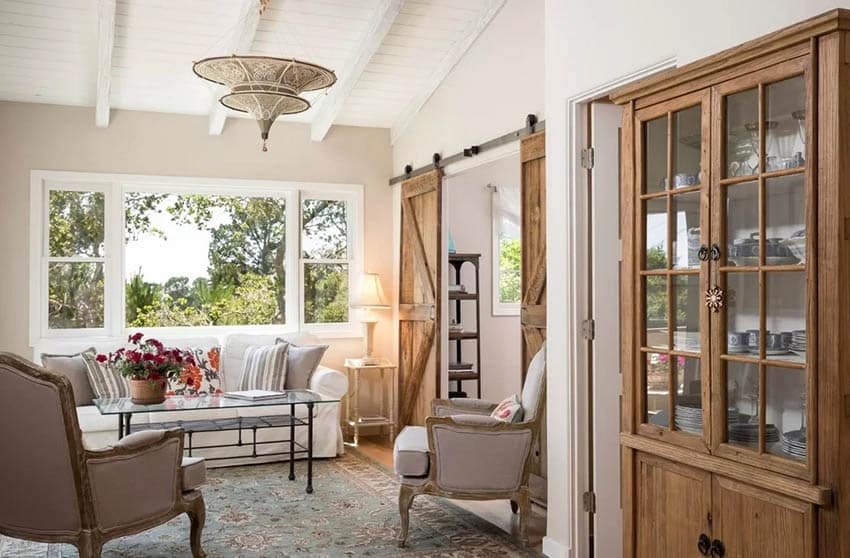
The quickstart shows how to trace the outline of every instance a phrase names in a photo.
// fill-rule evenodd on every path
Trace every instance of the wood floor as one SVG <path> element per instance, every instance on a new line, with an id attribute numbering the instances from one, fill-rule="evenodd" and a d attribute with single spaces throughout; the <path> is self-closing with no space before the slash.
<path id="1" fill-rule="evenodd" d="M 479 516 L 508 533 L 518 538 L 519 527 L 518 516 L 511 512 L 510 505 L 507 500 L 477 501 L 453 500 L 455 504 Z M 393 453 L 392 446 L 386 436 L 376 437 L 361 437 L 358 448 L 359 451 L 390 469 L 393 467 Z M 533 516 L 528 526 L 529 544 L 540 552 L 546 526 L 546 519 L 545 510 L 535 505 L 533 509 Z"/>

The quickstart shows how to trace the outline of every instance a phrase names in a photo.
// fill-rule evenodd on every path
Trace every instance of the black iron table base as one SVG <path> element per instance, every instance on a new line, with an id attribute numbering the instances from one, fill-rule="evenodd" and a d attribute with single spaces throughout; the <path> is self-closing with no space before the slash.
<path id="1" fill-rule="evenodd" d="M 291 414 L 285 415 L 199 420 L 183 420 L 168 422 L 151 423 L 137 426 L 136 431 L 173 428 L 178 427 L 185 431 L 186 439 L 184 450 L 190 458 L 196 450 L 247 446 L 249 443 L 243 441 L 243 432 L 250 430 L 252 434 L 250 445 L 252 450 L 250 455 L 223 457 L 206 457 L 207 461 L 250 457 L 254 458 L 281 455 L 289 455 L 289 481 L 295 481 L 295 457 L 307 455 L 307 480 L 306 493 L 313 493 L 313 439 L 314 403 L 305 403 L 308 410 L 306 421 L 295 416 L 295 404 L 289 404 Z M 224 431 L 238 431 L 238 442 L 229 444 L 214 444 L 199 446 L 193 445 L 193 435 L 202 432 L 222 432 Z M 289 439 L 257 441 L 257 431 L 266 428 L 277 428 L 289 426 Z M 131 412 L 118 413 L 119 427 L 119 439 L 131 434 Z M 288 444 L 288 451 L 261 453 L 257 453 L 258 446 L 268 444 Z M 307 447 L 295 441 L 295 427 L 307 427 Z"/>

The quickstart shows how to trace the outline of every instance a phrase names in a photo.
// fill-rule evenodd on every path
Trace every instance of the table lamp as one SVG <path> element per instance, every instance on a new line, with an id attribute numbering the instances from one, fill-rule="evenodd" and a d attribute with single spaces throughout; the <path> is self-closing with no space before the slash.
<path id="1" fill-rule="evenodd" d="M 351 307 L 366 310 L 362 322 L 364 326 L 364 356 L 360 359 L 361 365 L 378 365 L 381 360 L 372 356 L 374 328 L 378 320 L 372 316 L 372 310 L 384 310 L 390 308 L 381 285 L 380 276 L 376 273 L 362 273 L 360 280 L 357 295 L 352 302 Z"/>

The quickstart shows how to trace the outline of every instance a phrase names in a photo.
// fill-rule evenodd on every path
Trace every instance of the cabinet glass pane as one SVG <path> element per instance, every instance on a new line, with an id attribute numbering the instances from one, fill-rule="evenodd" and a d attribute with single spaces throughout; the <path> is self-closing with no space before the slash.
<path id="1" fill-rule="evenodd" d="M 805 372 L 802 370 L 768 366 L 765 373 L 766 419 L 766 450 L 770 453 L 797 460 L 805 461 L 806 457 L 805 403 L 806 399 Z"/>
<path id="2" fill-rule="evenodd" d="M 667 245 L 668 229 L 667 198 L 663 197 L 649 200 L 645 202 L 646 219 L 645 226 L 646 252 L 645 269 L 667 269 Z"/>
<path id="3" fill-rule="evenodd" d="M 644 122 L 644 193 L 651 193 L 665 190 L 667 185 L 667 117 L 664 116 Z"/>
<path id="4" fill-rule="evenodd" d="M 669 348 L 668 326 L 668 308 L 667 277 L 661 276 L 646 276 L 645 281 L 645 312 L 646 316 L 645 325 L 646 342 L 644 346 L 659 348 Z"/>
<path id="5" fill-rule="evenodd" d="M 796 168 L 804 165 L 805 147 L 805 111 L 806 89 L 804 76 L 798 76 L 765 86 L 765 95 L 766 167 L 768 171 Z"/>
<path id="6" fill-rule="evenodd" d="M 725 177 L 744 176 L 758 173 L 759 163 L 758 89 L 754 88 L 725 97 L 725 144 L 724 155 L 726 164 Z"/>
<path id="7" fill-rule="evenodd" d="M 672 275 L 673 285 L 673 315 L 675 320 L 674 339 L 674 349 L 695 352 L 700 352 L 700 315 L 702 307 L 702 294 L 700 290 L 700 279 L 698 274 Z"/>
<path id="8" fill-rule="evenodd" d="M 674 422 L 676 429 L 695 434 L 703 434 L 703 420 L 701 394 L 701 378 L 700 359 L 681 356 L 676 357 L 670 357 L 675 359 L 676 379 L 677 390 L 676 394 Z"/>
<path id="9" fill-rule="evenodd" d="M 759 376 L 759 369 L 757 364 L 726 361 L 727 397 L 727 443 L 754 448 L 758 448 Z"/>
<path id="10" fill-rule="evenodd" d="M 667 427 L 669 423 L 669 389 L 670 367 L 669 356 L 665 354 L 647 353 L 645 357 L 646 401 L 646 414 L 645 421 L 658 426 Z"/>
<path id="11" fill-rule="evenodd" d="M 765 180 L 765 190 L 766 212 L 765 218 L 766 234 L 766 265 L 782 265 L 801 264 L 805 262 L 806 238 L 805 211 L 805 183 L 803 173 L 794 175 L 774 178 Z"/>
<path id="12" fill-rule="evenodd" d="M 759 220 L 758 185 L 756 181 L 726 186 L 726 213 L 727 265 L 736 266 L 754 266 L 759 264 L 759 244 L 758 240 Z"/>
<path id="13" fill-rule="evenodd" d="M 701 158 L 701 107 L 698 105 L 672 114 L 672 132 L 673 140 L 672 144 L 673 188 L 681 188 L 699 184 L 699 177 Z"/>
<path id="14" fill-rule="evenodd" d="M 673 196 L 672 201 L 672 214 L 674 221 L 673 234 L 673 268 L 680 269 L 698 268 L 700 264 L 698 256 L 700 245 L 700 192 L 689 192 Z"/>
<path id="15" fill-rule="evenodd" d="M 765 276 L 766 288 L 766 326 L 767 330 L 765 339 L 766 355 L 768 359 L 805 363 L 806 347 L 806 280 L 804 272 L 767 272 Z"/>
<path id="16" fill-rule="evenodd" d="M 757 357 L 759 353 L 759 296 L 758 273 L 752 272 L 726 273 L 726 307 L 727 322 L 726 335 L 727 339 L 726 354 L 737 354 Z"/>

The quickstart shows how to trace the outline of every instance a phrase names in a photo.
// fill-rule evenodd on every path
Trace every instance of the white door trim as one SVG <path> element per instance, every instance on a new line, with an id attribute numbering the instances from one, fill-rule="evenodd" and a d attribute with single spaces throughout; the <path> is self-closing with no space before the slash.
<path id="1" fill-rule="evenodd" d="M 585 374 L 577 372 L 587 370 L 588 355 L 584 341 L 578 334 L 588 311 L 588 293 L 587 276 L 588 254 L 587 220 L 588 210 L 586 170 L 581 167 L 581 150 L 584 146 L 586 129 L 586 104 L 605 96 L 619 87 L 676 66 L 676 57 L 670 57 L 573 96 L 567 99 L 566 199 L 567 205 L 566 225 L 569 232 L 565 251 L 568 284 L 575 287 L 567 294 L 568 331 L 576 333 L 568 337 L 566 349 L 566 370 L 577 371 L 569 374 L 568 421 L 570 436 L 569 456 L 571 475 L 568 496 L 571 500 L 572 522 L 570 529 L 573 544 L 571 556 L 589 558 L 589 524 L 587 515 L 583 510 L 582 495 L 589 486 L 586 454 L 589 450 L 587 410 L 588 387 Z"/>

